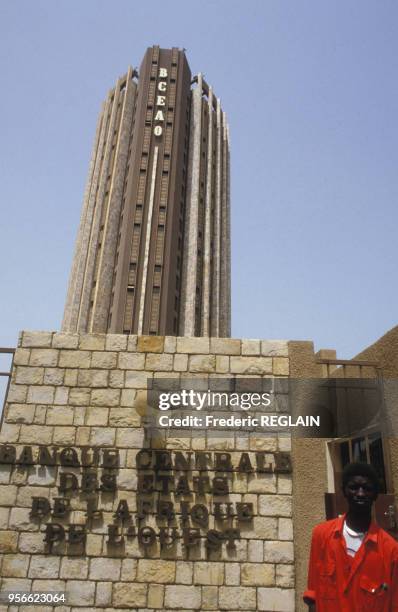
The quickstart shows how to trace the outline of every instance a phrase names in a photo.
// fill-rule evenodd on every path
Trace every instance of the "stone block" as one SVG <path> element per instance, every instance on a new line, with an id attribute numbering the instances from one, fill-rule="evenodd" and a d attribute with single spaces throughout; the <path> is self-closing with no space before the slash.
<path id="1" fill-rule="evenodd" d="M 257 436 L 259 435 L 251 432 L 249 442 L 249 446 L 250 450 L 255 451 L 267 451 L 271 453 L 276 451 L 278 443 L 277 438 L 271 437 Z"/>
<path id="2" fill-rule="evenodd" d="M 3 578 L 11 577 L 18 578 L 25 578 L 27 575 L 30 558 L 26 555 L 16 554 L 8 554 L 4 556 L 1 573 Z"/>
<path id="3" fill-rule="evenodd" d="M 202 589 L 202 597 L 201 610 L 218 610 L 218 588 L 214 586 L 204 586 Z"/>
<path id="4" fill-rule="evenodd" d="M 116 431 L 116 445 L 126 448 L 142 448 L 144 441 L 144 430 L 140 428 L 118 428 Z"/>
<path id="5" fill-rule="evenodd" d="M 295 576 L 294 565 L 280 564 L 282 565 L 276 565 L 276 585 L 280 587 L 289 588 L 293 588 L 295 583 Z"/>
<path id="6" fill-rule="evenodd" d="M 120 395 L 120 389 L 96 389 L 91 391 L 91 399 L 90 401 L 93 406 L 107 406 L 105 407 L 117 406 L 119 405 Z"/>
<path id="7" fill-rule="evenodd" d="M 45 551 L 45 544 L 44 539 L 42 533 L 21 533 L 19 538 L 19 542 L 18 546 L 20 553 L 39 554 L 43 554 Z"/>
<path id="8" fill-rule="evenodd" d="M 53 444 L 62 445 L 74 445 L 76 435 L 76 431 L 75 427 L 54 427 Z"/>
<path id="9" fill-rule="evenodd" d="M 94 605 L 95 599 L 95 582 L 88 582 L 85 580 L 69 580 L 66 585 L 66 598 L 68 605 L 83 606 L 89 606 Z"/>
<path id="10" fill-rule="evenodd" d="M 33 386 L 33 385 L 29 387 L 28 392 L 27 399 L 27 403 L 38 404 L 53 404 L 55 388 L 51 386 Z"/>
<path id="11" fill-rule="evenodd" d="M 55 349 L 32 349 L 31 352 L 29 365 L 33 366 L 56 367 L 58 362 L 59 351 Z"/>
<path id="12" fill-rule="evenodd" d="M 188 355 L 184 354 L 178 354 L 178 353 L 174 355 L 174 367 L 173 369 L 178 372 L 183 372 L 187 371 L 188 365 Z"/>
<path id="13" fill-rule="evenodd" d="M 241 584 L 245 586 L 273 586 L 275 582 L 275 574 L 274 565 L 261 563 L 243 563 L 241 569 Z"/>
<path id="14" fill-rule="evenodd" d="M 86 550 L 86 554 L 91 557 L 98 557 L 101 555 L 103 547 L 103 536 L 99 534 L 87 533 Z"/>
<path id="15" fill-rule="evenodd" d="M 29 424 L 33 422 L 35 412 L 35 408 L 33 405 L 21 404 L 9 404 L 7 410 L 6 414 L 8 423 L 20 423 Z"/>
<path id="16" fill-rule="evenodd" d="M 32 578 L 49 579 L 54 578 L 58 578 L 59 574 L 60 561 L 60 557 L 54 556 L 48 556 L 34 555 L 32 557 L 29 569 L 29 577 Z"/>
<path id="17" fill-rule="evenodd" d="M 263 562 L 264 548 L 263 541 L 254 539 L 253 540 L 249 540 L 248 545 L 248 560 L 251 562 Z"/>
<path id="18" fill-rule="evenodd" d="M 216 358 L 216 372 L 222 374 L 226 374 L 229 372 L 230 360 L 228 356 L 222 355 L 217 355 Z"/>
<path id="19" fill-rule="evenodd" d="M 129 388 L 142 389 L 147 389 L 148 379 L 152 379 L 152 374 L 144 371 L 126 371 L 125 378 L 125 387 Z"/>
<path id="20" fill-rule="evenodd" d="M 88 407 L 86 414 L 86 425 L 93 426 L 104 426 L 108 425 L 108 421 L 109 409 L 102 407 Z"/>
<path id="21" fill-rule="evenodd" d="M 256 356 L 260 355 L 261 345 L 260 340 L 254 339 L 243 339 L 241 348 L 242 350 L 242 355 L 247 356 Z"/>
<path id="22" fill-rule="evenodd" d="M 121 370 L 111 370 L 113 371 L 109 371 L 109 387 L 114 388 L 122 388 L 124 387 L 124 383 L 125 371 Z"/>
<path id="23" fill-rule="evenodd" d="M 0 443 L 5 444 L 11 444 L 17 442 L 20 434 L 21 425 L 17 424 L 10 424 L 3 421 L 0 433 Z"/>
<path id="24" fill-rule="evenodd" d="M 189 372 L 197 372 L 214 373 L 216 369 L 216 359 L 215 355 L 192 355 L 189 360 Z"/>
<path id="25" fill-rule="evenodd" d="M 163 584 L 175 582 L 176 569 L 176 565 L 175 561 L 160 560 L 152 559 L 139 559 L 138 564 L 137 581 L 140 582 L 159 583 Z"/>
<path id="26" fill-rule="evenodd" d="M 289 360 L 288 358 L 280 357 L 274 357 L 272 361 L 273 361 L 273 374 L 276 376 L 288 376 L 289 374 Z"/>
<path id="27" fill-rule="evenodd" d="M 129 336 L 128 337 L 127 350 L 133 352 L 135 352 L 137 349 L 137 335 L 131 335 Z"/>
<path id="28" fill-rule="evenodd" d="M 52 440 L 53 431 L 53 427 L 47 427 L 39 425 L 21 425 L 21 429 L 20 433 L 19 442 L 26 444 L 50 444 Z"/>
<path id="29" fill-rule="evenodd" d="M 0 531 L 0 553 L 5 553 L 5 554 L 17 552 L 18 532 L 12 531 Z M 3 499 L 1 496 L 2 502 L 3 504 Z"/>
<path id="30" fill-rule="evenodd" d="M 272 373 L 272 359 L 265 357 L 254 357 L 248 356 L 236 357 L 232 356 L 230 359 L 230 367 L 231 373 L 239 374 L 256 375 L 263 375 Z"/>
<path id="31" fill-rule="evenodd" d="M 203 337 L 177 337 L 177 352 L 181 353 L 196 354 L 204 354 L 209 353 L 210 343 L 209 338 Z"/>
<path id="32" fill-rule="evenodd" d="M 215 562 L 197 562 L 194 566 L 194 583 L 201 585 L 208 585 L 219 586 L 224 583 L 224 564 Z"/>
<path id="33" fill-rule="evenodd" d="M 68 407 L 64 406 L 49 406 L 46 413 L 46 421 L 47 425 L 69 425 L 73 424 L 74 412 L 73 408 Z"/>
<path id="34" fill-rule="evenodd" d="M 69 403 L 74 406 L 87 406 L 90 404 L 91 392 L 91 388 L 71 388 L 69 394 Z"/>
<path id="35" fill-rule="evenodd" d="M 261 343 L 261 353 L 263 356 L 282 357 L 288 357 L 288 345 L 287 341 L 283 340 L 263 340 Z"/>
<path id="36" fill-rule="evenodd" d="M 219 609 L 222 610 L 256 610 L 256 588 L 252 587 L 225 587 L 227 586 L 219 588 Z"/>
<path id="37" fill-rule="evenodd" d="M 82 426 L 77 428 L 76 437 L 76 444 L 82 446 L 88 445 L 89 444 L 91 432 L 89 427 L 82 427 Z"/>
<path id="38" fill-rule="evenodd" d="M 126 581 L 133 582 L 136 577 L 138 561 L 135 559 L 123 559 L 121 569 L 121 580 Z"/>
<path id="39" fill-rule="evenodd" d="M 164 339 L 164 352 L 167 353 L 175 353 L 177 349 L 177 340 L 175 336 L 166 336 Z"/>
<path id="40" fill-rule="evenodd" d="M 39 527 L 39 523 L 33 521 L 30 516 L 30 508 L 13 507 L 10 512 L 9 525 L 9 530 L 24 531 L 38 531 Z"/>
<path id="41" fill-rule="evenodd" d="M 28 388 L 26 385 L 23 385 L 11 383 L 8 391 L 7 398 L 7 402 L 13 402 L 17 403 L 26 401 L 27 392 Z"/>
<path id="42" fill-rule="evenodd" d="M 277 477 L 273 474 L 257 474 L 249 476 L 248 485 L 248 489 L 247 489 L 249 493 L 275 493 L 277 489 Z"/>
<path id="43" fill-rule="evenodd" d="M 105 350 L 110 351 L 125 351 L 127 348 L 127 335 L 123 334 L 107 334 L 105 341 Z"/>
<path id="44" fill-rule="evenodd" d="M 105 338 L 106 338 L 105 334 L 95 334 L 92 333 L 88 334 L 81 334 L 79 341 L 79 348 L 83 350 L 96 351 L 103 351 L 105 348 Z"/>
<path id="45" fill-rule="evenodd" d="M 290 474 L 279 474 L 277 480 L 277 492 L 280 494 L 288 494 L 288 495 L 292 494 L 292 478 Z"/>
<path id="46" fill-rule="evenodd" d="M 121 607 L 121 608 L 125 607 L 134 608 L 140 607 L 144 608 L 146 605 L 148 587 L 144 584 L 133 584 L 125 582 L 115 583 L 113 587 L 113 598 L 112 603 L 115 608 Z"/>
<path id="47" fill-rule="evenodd" d="M 291 437 L 289 436 L 279 436 L 278 441 L 278 450 L 285 452 L 290 452 L 291 450 Z"/>
<path id="48" fill-rule="evenodd" d="M 89 351 L 75 350 L 61 350 L 59 358 L 59 367 L 72 368 L 89 368 L 90 366 L 91 353 Z M 98 365 L 93 367 L 99 367 Z"/>
<path id="49" fill-rule="evenodd" d="M 258 588 L 258 611 L 268 611 L 272 610 L 280 612 L 294 612 L 295 608 L 295 595 L 293 589 L 267 588 Z"/>
<path id="50" fill-rule="evenodd" d="M 241 351 L 241 341 L 238 339 L 222 338 L 212 337 L 210 340 L 210 351 L 211 353 L 227 355 L 240 355 Z"/>
<path id="51" fill-rule="evenodd" d="M 32 582 L 30 579 L 14 578 L 6 578 L 2 580 L 1 587 L 1 591 L 12 592 L 23 592 L 28 593 L 32 590 L 31 588 Z M 14 612 L 22 608 L 19 606 L 9 606 L 8 608 L 9 612 Z"/>
<path id="52" fill-rule="evenodd" d="M 52 332 L 38 331 L 24 331 L 22 338 L 22 346 L 25 348 L 34 348 L 50 347 L 52 340 Z"/>
<path id="53" fill-rule="evenodd" d="M 164 593 L 164 586 L 160 584 L 150 584 L 148 590 L 148 607 L 155 609 L 163 609 Z"/>
<path id="54" fill-rule="evenodd" d="M 88 568 L 89 560 L 86 558 L 79 558 L 63 556 L 62 558 L 60 572 L 60 578 L 67 579 L 78 579 L 85 580 L 88 576 Z"/>
<path id="55" fill-rule="evenodd" d="M 59 386 L 63 384 L 65 375 L 65 370 L 60 368 L 46 368 L 44 372 L 44 376 L 43 383 L 46 385 L 54 385 Z"/>
<path id="56" fill-rule="evenodd" d="M 273 517 L 269 517 L 255 516 L 252 522 L 247 525 L 242 524 L 241 529 L 241 534 L 242 538 L 250 539 L 254 539 L 258 538 L 263 539 L 276 539 L 278 526 L 277 519 Z"/>
<path id="57" fill-rule="evenodd" d="M 149 336 L 139 336 L 137 340 L 137 349 L 139 352 L 158 353 L 162 353 L 164 350 L 164 336 Z"/>
<path id="58" fill-rule="evenodd" d="M 259 514 L 262 515 L 270 516 L 291 517 L 292 513 L 292 505 L 291 496 L 277 495 L 261 495 L 258 500 L 259 506 Z"/>
<path id="59" fill-rule="evenodd" d="M 107 387 L 108 383 L 108 370 L 102 369 L 91 369 L 89 370 L 80 370 L 78 374 L 78 385 L 82 387 Z"/>
<path id="60" fill-rule="evenodd" d="M 64 385 L 67 386 L 77 386 L 78 369 L 67 369 L 65 370 Z"/>
<path id="61" fill-rule="evenodd" d="M 240 563 L 225 563 L 225 586 L 240 586 Z"/>
<path id="62" fill-rule="evenodd" d="M 16 366 L 27 366 L 29 362 L 30 354 L 30 349 L 17 348 L 14 354 L 13 365 Z"/>
<path id="63" fill-rule="evenodd" d="M 97 351 L 93 351 L 91 359 L 91 367 L 93 368 L 110 370 L 116 368 L 117 361 L 117 357 L 118 353 L 114 352 L 109 352 L 103 351 L 99 352 Z"/>
<path id="64" fill-rule="evenodd" d="M 121 569 L 121 559 L 107 558 L 100 558 L 96 559 L 91 559 L 90 563 L 89 578 L 91 580 L 106 580 L 114 582 L 119 581 L 120 577 Z"/>
<path id="65" fill-rule="evenodd" d="M 55 391 L 54 404 L 57 404 L 61 406 L 66 406 L 69 402 L 69 387 L 56 387 Z"/>
<path id="66" fill-rule="evenodd" d="M 31 500 L 33 496 L 39 496 L 49 498 L 49 491 L 48 487 L 42 486 L 24 486 L 18 488 L 17 495 L 16 505 L 20 507 L 29 508 L 31 507 Z"/>
<path id="67" fill-rule="evenodd" d="M 293 563 L 294 557 L 293 542 L 268 541 L 264 543 L 264 561 L 271 563 Z"/>
<path id="68" fill-rule="evenodd" d="M 134 409 L 129 407 L 125 407 L 121 408 L 111 408 L 109 414 L 109 425 L 119 427 L 139 427 L 141 423 L 141 419 Z"/>
<path id="69" fill-rule="evenodd" d="M 173 367 L 173 354 L 164 354 L 148 353 L 146 357 L 146 369 L 152 371 L 172 371 Z"/>
<path id="70" fill-rule="evenodd" d="M 120 405 L 125 408 L 130 408 L 135 407 L 137 396 L 137 391 L 134 389 L 122 389 L 121 394 Z M 117 410 L 115 407 L 113 410 Z"/>
<path id="71" fill-rule="evenodd" d="M 278 538 L 283 541 L 289 540 L 293 540 L 293 523 L 292 519 L 288 518 L 280 518 L 278 521 Z"/>
<path id="72" fill-rule="evenodd" d="M 176 566 L 176 584 L 182 584 L 191 585 L 193 581 L 193 563 L 188 561 L 177 561 Z"/>
<path id="73" fill-rule="evenodd" d="M 118 368 L 124 370 L 143 370 L 145 365 L 145 355 L 141 353 L 120 352 L 118 355 Z"/>
<path id="74" fill-rule="evenodd" d="M 74 333 L 58 332 L 53 334 L 52 344 L 53 348 L 62 349 L 77 349 L 79 341 L 79 335 Z"/>
<path id="75" fill-rule="evenodd" d="M 16 369 L 16 373 L 15 380 L 17 384 L 37 385 L 41 385 L 43 383 L 44 373 L 44 368 L 40 367 L 34 367 L 18 366 Z"/>
<path id="76" fill-rule="evenodd" d="M 92 427 L 90 434 L 90 443 L 97 446 L 114 446 L 115 442 L 115 429 L 107 427 Z"/>
<path id="77" fill-rule="evenodd" d="M 100 606 L 102 607 L 107 606 L 111 606 L 112 600 L 112 582 L 98 582 L 96 585 L 96 595 L 95 602 L 96 606 Z"/>
<path id="78" fill-rule="evenodd" d="M 187 609 L 188 604 L 190 610 L 200 610 L 201 604 L 201 588 L 194 586 L 172 585 L 167 585 L 165 592 L 165 603 L 164 601 L 165 608 L 178 609 Z"/>
<path id="79" fill-rule="evenodd" d="M 6 507 L 0 507 L 0 530 L 6 530 L 8 526 L 8 519 L 10 511 L 10 509 Z"/>

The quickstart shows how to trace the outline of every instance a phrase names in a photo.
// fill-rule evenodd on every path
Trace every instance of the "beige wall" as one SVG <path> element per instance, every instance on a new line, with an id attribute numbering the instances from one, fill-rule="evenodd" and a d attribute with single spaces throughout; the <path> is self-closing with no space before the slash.
<path id="1" fill-rule="evenodd" d="M 0 436 L 0 443 L 17 447 L 47 445 L 80 447 L 90 445 L 102 448 L 119 448 L 118 492 L 113 499 L 101 500 L 105 520 L 88 532 L 86 555 L 68 555 L 64 545 L 56 545 L 56 554 L 47 554 L 39 524 L 30 516 L 31 498 L 38 495 L 51 499 L 56 496 L 61 467 L 51 468 L 0 466 L 0 549 L 2 589 L 20 591 L 67 590 L 69 603 L 58 612 L 106 608 L 108 612 L 124 608 L 146 610 L 294 610 L 294 562 L 290 474 L 233 475 L 229 502 L 252 502 L 256 513 L 252 523 L 243 529 L 234 551 L 228 552 L 224 544 L 221 552 L 206 554 L 204 543 L 186 558 L 180 543 L 172 554 L 162 555 L 157 546 L 146 554 L 135 541 L 127 542 L 123 555 L 107 548 L 106 526 L 113 521 L 113 514 L 120 499 L 127 499 L 131 509 L 135 511 L 137 492 L 136 454 L 146 443 L 139 416 L 146 403 L 147 379 L 197 377 L 252 377 L 257 379 L 289 375 L 288 343 L 250 340 L 109 335 L 84 335 L 44 332 L 23 332 L 15 357 L 5 417 Z M 290 438 L 238 437 L 208 440 L 197 437 L 165 440 L 164 445 L 167 449 L 229 451 L 234 461 L 244 450 L 254 455 L 258 451 L 290 451 Z M 85 523 L 85 504 L 83 497 L 72 495 L 73 523 Z"/>

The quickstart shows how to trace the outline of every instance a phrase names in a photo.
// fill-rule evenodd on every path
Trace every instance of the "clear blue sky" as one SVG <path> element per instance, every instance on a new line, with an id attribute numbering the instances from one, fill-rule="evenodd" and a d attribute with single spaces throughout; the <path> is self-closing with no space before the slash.
<path id="1" fill-rule="evenodd" d="M 233 336 L 314 340 L 316 348 L 337 348 L 339 357 L 350 358 L 398 322 L 397 296 L 398 158 L 398 3 L 387 0 L 244 0 L 158 1 L 125 1 L 1 0 L 0 27 L 2 94 L 0 99 L 1 143 L 1 257 L 0 346 L 15 345 L 20 329 L 59 329 L 96 121 L 102 99 L 129 64 L 138 66 L 148 45 L 185 47 L 193 74 L 201 70 L 221 100 L 230 122 L 232 174 L 232 326 Z"/>

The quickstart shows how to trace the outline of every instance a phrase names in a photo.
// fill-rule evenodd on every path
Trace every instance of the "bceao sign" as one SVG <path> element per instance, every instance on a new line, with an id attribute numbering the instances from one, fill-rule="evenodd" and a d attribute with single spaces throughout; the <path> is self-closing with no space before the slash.
<path id="1" fill-rule="evenodd" d="M 164 122 L 164 111 L 162 107 L 166 106 L 167 81 L 163 80 L 160 80 L 157 85 L 158 93 L 156 97 L 156 112 L 154 120 L 156 122 Z M 158 137 L 162 135 L 163 131 L 163 125 L 156 124 L 154 128 L 154 135 Z M 160 79 L 166 79 L 168 75 L 168 72 L 166 68 L 159 68 L 159 72 L 158 75 Z"/>

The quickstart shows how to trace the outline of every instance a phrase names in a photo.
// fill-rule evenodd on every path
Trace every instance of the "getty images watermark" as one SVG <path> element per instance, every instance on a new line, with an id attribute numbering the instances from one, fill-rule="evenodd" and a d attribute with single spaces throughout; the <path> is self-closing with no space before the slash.
<path id="1" fill-rule="evenodd" d="M 182 389 L 178 391 L 158 393 L 158 409 L 163 412 L 172 411 L 172 414 L 162 414 L 157 416 L 157 425 L 161 428 L 183 428 L 218 429 L 267 428 L 316 427 L 320 426 L 320 416 L 300 415 L 294 417 L 290 414 L 280 414 L 270 411 L 277 398 L 273 391 L 265 392 L 223 392 L 210 390 L 202 391 Z M 240 410 L 247 412 L 251 410 L 255 411 L 255 415 L 249 414 L 242 416 L 233 413 Z M 263 410 L 268 410 L 265 414 L 258 413 Z"/>

